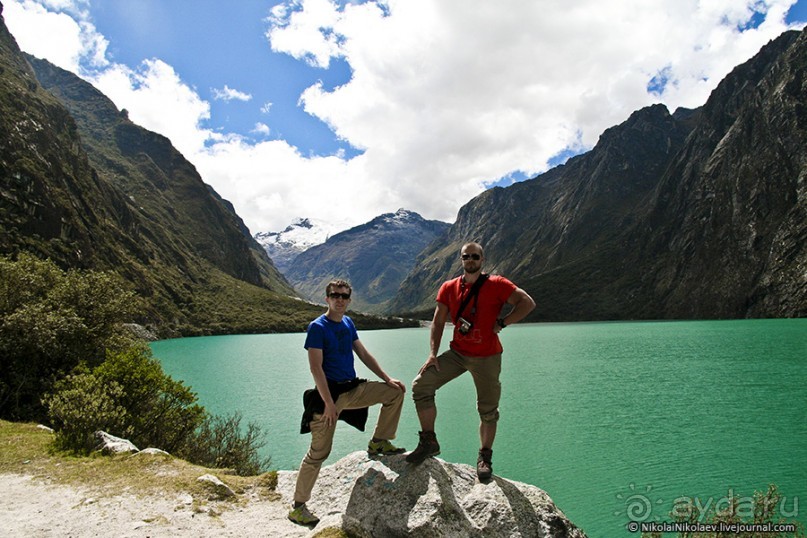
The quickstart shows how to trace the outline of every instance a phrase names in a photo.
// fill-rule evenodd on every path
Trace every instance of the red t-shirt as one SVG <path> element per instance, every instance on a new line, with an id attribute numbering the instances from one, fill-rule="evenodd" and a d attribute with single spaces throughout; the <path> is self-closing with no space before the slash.
<path id="1" fill-rule="evenodd" d="M 493 330 L 497 319 L 503 306 L 517 287 L 507 279 L 498 275 L 490 275 L 486 282 L 479 288 L 478 300 L 472 298 L 466 306 L 462 317 L 472 323 L 472 329 L 466 334 L 461 334 L 455 325 L 452 339 L 450 345 L 451 349 L 463 355 L 477 357 L 489 356 L 502 352 L 502 347 L 497 334 Z M 457 311 L 473 285 L 464 284 L 462 276 L 443 283 L 438 292 L 436 301 L 448 306 L 450 318 L 452 323 L 458 318 Z M 475 305 L 476 311 L 472 313 Z"/>

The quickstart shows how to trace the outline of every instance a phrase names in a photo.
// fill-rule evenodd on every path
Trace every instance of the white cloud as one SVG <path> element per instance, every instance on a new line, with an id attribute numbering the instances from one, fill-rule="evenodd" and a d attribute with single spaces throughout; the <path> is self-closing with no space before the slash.
<path id="1" fill-rule="evenodd" d="M 164 135 L 188 158 L 203 150 L 206 143 L 226 138 L 204 127 L 204 122 L 210 118 L 210 105 L 199 97 L 197 93 L 183 82 L 171 66 L 160 60 L 147 60 L 142 63 L 137 70 L 118 64 L 88 77 L 95 86 L 112 100 L 120 108 L 126 108 L 129 112 L 129 117 L 133 122 Z"/>
<path id="2" fill-rule="evenodd" d="M 104 65 L 105 41 L 81 13 L 82 2 L 60 14 L 51 13 L 32 0 L 5 0 L 6 21 L 24 49 L 81 73 L 109 96 L 139 124 L 168 136 L 216 190 L 232 202 L 252 231 L 282 230 L 293 218 L 310 215 L 354 225 L 403 206 L 431 218 L 453 220 L 459 207 L 492 182 L 517 170 L 533 175 L 546 169 L 548 160 L 568 148 L 590 148 L 604 129 L 622 122 L 635 110 L 660 100 L 670 108 L 701 106 L 722 77 L 787 28 L 782 19 L 794 0 L 613 0 L 470 2 L 466 0 L 394 0 L 364 3 L 298 0 L 272 7 L 268 35 L 272 49 L 325 69 L 335 57 L 350 65 L 351 81 L 333 90 L 316 83 L 303 92 L 299 101 L 306 111 L 327 123 L 336 134 L 364 152 L 356 157 L 306 155 L 283 140 L 257 142 L 210 127 L 210 106 L 171 66 L 155 58 L 138 66 Z M 743 31 L 755 9 L 768 14 L 761 26 Z M 252 132 L 266 135 L 279 130 L 259 121 Z M 266 103 L 259 111 L 268 115 L 272 103 Z M 663 82 L 647 89 L 654 77 Z"/>
<path id="3" fill-rule="evenodd" d="M 27 0 L 23 2 L 5 1 L 3 9 L 6 23 L 21 49 L 37 57 L 46 58 L 52 63 L 64 69 L 78 71 L 80 61 L 86 50 L 86 42 L 82 35 L 82 24 L 67 13 L 49 11 L 37 2 Z"/>
<path id="4" fill-rule="evenodd" d="M 269 126 L 261 122 L 257 122 L 252 132 L 254 133 L 263 135 L 267 136 L 271 134 L 271 130 Z"/>
<path id="5" fill-rule="evenodd" d="M 214 99 L 218 100 L 229 101 L 233 100 L 248 101 L 252 100 L 252 96 L 253 95 L 230 88 L 226 84 L 223 89 L 211 89 Z"/>
<path id="6" fill-rule="evenodd" d="M 338 8 L 330 1 L 290 3 L 284 21 L 268 34 L 274 49 L 325 67 L 330 58 L 343 57 L 353 70 L 350 82 L 328 92 L 318 83 L 304 91 L 301 99 L 306 111 L 325 121 L 339 136 L 365 151 L 366 170 L 385 181 L 400 204 L 436 218 L 452 219 L 458 206 L 492 182 L 516 169 L 531 174 L 546 170 L 548 159 L 571 146 L 592 147 L 603 130 L 625 120 L 632 111 L 660 100 L 671 108 L 701 106 L 722 77 L 787 28 L 782 19 L 792 0 L 717 0 L 709 3 L 696 0 L 581 0 L 571 3 L 532 0 L 470 3 L 464 0 L 390 0 L 384 9 L 371 2 Z M 646 85 L 662 70 L 670 78 L 657 96 L 649 92 Z M 755 9 L 769 13 L 763 25 L 743 32 Z"/>
<path id="7" fill-rule="evenodd" d="M 390 211 L 384 185 L 379 182 L 367 182 L 361 157 L 348 161 L 335 156 L 323 157 L 305 157 L 296 149 L 284 141 L 267 141 L 249 144 L 240 139 L 215 144 L 194 156 L 193 160 L 207 181 L 216 187 L 217 192 L 234 204 L 240 215 L 249 215 L 248 225 L 253 232 L 282 230 L 297 216 L 319 216 L 346 226 L 368 221 L 376 215 L 375 208 L 382 207 Z M 358 197 L 362 203 L 354 203 Z"/>
<path id="8" fill-rule="evenodd" d="M 319 67 L 327 68 L 331 57 L 339 55 L 340 48 L 333 28 L 340 18 L 337 6 L 329 0 L 302 0 L 299 4 L 303 9 L 293 10 L 282 8 L 273 9 L 270 19 L 274 24 L 273 28 L 267 34 L 274 50 L 286 52 L 298 59 L 303 59 L 310 64 Z M 293 0 L 295 6 L 299 3 Z"/>

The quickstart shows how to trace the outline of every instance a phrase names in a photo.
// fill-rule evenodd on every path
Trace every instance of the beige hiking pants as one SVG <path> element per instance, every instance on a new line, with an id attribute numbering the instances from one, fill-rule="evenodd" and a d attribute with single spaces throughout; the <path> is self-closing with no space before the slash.
<path id="1" fill-rule="evenodd" d="M 395 438 L 404 398 L 404 392 L 382 382 L 368 381 L 347 392 L 340 394 L 335 403 L 338 413 L 345 409 L 363 408 L 378 404 L 382 404 L 377 423 L 373 434 L 373 438 L 390 440 Z M 322 464 L 330 454 L 336 425 L 326 426 L 321 414 L 315 414 L 310 424 L 311 432 L 311 445 L 300 466 L 294 496 L 295 502 L 308 502 Z"/>

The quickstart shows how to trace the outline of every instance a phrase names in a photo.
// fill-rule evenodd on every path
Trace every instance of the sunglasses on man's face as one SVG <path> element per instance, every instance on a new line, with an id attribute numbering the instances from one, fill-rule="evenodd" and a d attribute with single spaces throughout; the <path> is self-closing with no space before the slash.
<path id="1" fill-rule="evenodd" d="M 341 299 L 346 300 L 350 299 L 351 295 L 350 293 L 346 293 L 331 292 L 328 296 L 332 299 Z"/>
<path id="2" fill-rule="evenodd" d="M 473 254 L 462 254 L 461 257 L 462 260 L 468 260 L 470 259 L 475 260 L 479 260 L 481 259 L 481 255 L 475 253 Z"/>

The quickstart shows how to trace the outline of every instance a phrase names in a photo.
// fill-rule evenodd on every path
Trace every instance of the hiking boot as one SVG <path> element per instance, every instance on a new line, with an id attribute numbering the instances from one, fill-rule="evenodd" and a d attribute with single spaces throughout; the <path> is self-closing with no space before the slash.
<path id="1" fill-rule="evenodd" d="M 423 462 L 426 458 L 435 456 L 440 454 L 440 447 L 438 441 L 437 443 L 436 434 L 432 431 L 423 431 L 419 433 L 419 443 L 415 450 L 406 456 L 406 461 L 417 465 Z"/>
<path id="2" fill-rule="evenodd" d="M 305 503 L 297 507 L 292 509 L 288 514 L 288 519 L 297 524 L 309 526 L 315 526 L 320 520 L 309 511 Z"/>
<path id="3" fill-rule="evenodd" d="M 479 452 L 477 463 L 477 475 L 480 481 L 489 481 L 492 475 L 492 449 L 482 448 Z"/>
<path id="4" fill-rule="evenodd" d="M 371 456 L 401 454 L 407 450 L 402 447 L 396 447 L 388 440 L 373 441 L 371 440 L 368 445 L 367 453 Z"/>

